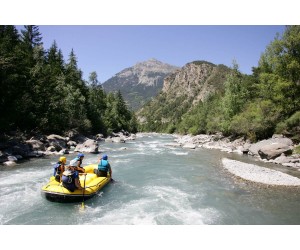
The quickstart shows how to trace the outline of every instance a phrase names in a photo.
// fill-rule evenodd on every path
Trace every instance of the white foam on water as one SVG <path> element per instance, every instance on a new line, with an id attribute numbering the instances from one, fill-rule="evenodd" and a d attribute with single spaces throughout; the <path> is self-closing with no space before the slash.
<path id="1" fill-rule="evenodd" d="M 0 221 L 0 224 L 5 224 L 17 217 L 33 209 L 37 204 L 41 203 L 41 183 L 37 182 L 26 182 L 22 184 L 20 182 L 15 185 L 6 186 L 5 188 L 1 188 L 0 191 L 2 193 L 0 203 L 0 210 L 2 214 Z"/>
<path id="2" fill-rule="evenodd" d="M 174 151 L 170 151 L 171 154 L 178 155 L 188 155 L 188 152 L 182 152 Z"/>
<path id="3" fill-rule="evenodd" d="M 145 213 L 144 208 L 145 206 L 149 205 L 150 201 L 146 199 L 139 199 L 141 200 L 132 201 L 128 203 L 124 204 L 119 208 L 107 211 L 102 211 L 103 217 L 94 211 L 95 217 L 89 222 L 84 224 L 92 224 L 99 225 L 97 224 L 109 225 L 111 224 L 116 225 L 127 225 L 150 224 L 156 224 L 154 218 L 155 214 L 151 213 Z M 101 211 L 100 209 L 97 211 Z M 99 216 L 98 218 L 95 216 Z"/>
<path id="4" fill-rule="evenodd" d="M 46 171 L 39 171 L 28 169 L 27 168 L 25 172 L 24 169 L 19 169 L 15 171 L 11 172 L 7 172 L 6 176 L 1 177 L 0 186 L 12 185 L 16 185 L 21 184 L 39 179 L 49 177 L 49 179 L 53 172 L 53 171 L 52 167 L 51 169 L 47 169 Z"/>
<path id="5" fill-rule="evenodd" d="M 166 216 L 169 217 L 168 220 L 173 220 L 175 224 L 192 224 L 199 225 L 209 223 L 217 216 L 217 212 L 210 208 L 198 209 L 192 208 L 190 199 L 202 199 L 195 194 L 191 194 L 170 186 L 155 186 L 151 187 L 145 187 L 145 190 L 152 196 L 158 198 L 158 213 L 157 218 L 163 225 L 168 223 L 165 219 Z"/>
<path id="6" fill-rule="evenodd" d="M 129 158 L 125 159 L 114 159 L 113 162 L 111 160 L 111 164 L 127 163 L 129 163 L 133 161 Z"/>
<path id="7" fill-rule="evenodd" d="M 189 199 L 199 198 L 197 195 L 189 194 L 179 189 L 168 186 L 147 186 L 138 191 L 141 193 L 142 197 L 137 199 L 131 200 L 127 202 L 121 202 L 117 205 L 107 204 L 102 207 L 97 207 L 92 210 L 92 219 L 85 224 L 102 224 L 107 225 L 111 224 L 116 225 L 139 225 L 137 224 L 145 225 L 168 224 L 179 225 L 183 224 L 194 225 L 211 224 L 219 214 L 214 209 L 210 208 L 193 208 Z"/>

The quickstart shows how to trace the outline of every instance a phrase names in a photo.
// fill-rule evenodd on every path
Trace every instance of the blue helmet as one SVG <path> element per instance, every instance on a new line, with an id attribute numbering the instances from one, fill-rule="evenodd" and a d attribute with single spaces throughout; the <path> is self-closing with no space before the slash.
<path id="1" fill-rule="evenodd" d="M 78 155 L 79 159 L 80 157 L 84 157 L 84 154 L 83 153 L 79 153 Z"/>
<path id="2" fill-rule="evenodd" d="M 107 160 L 108 158 L 108 157 L 105 153 L 102 157 L 103 160 Z"/>

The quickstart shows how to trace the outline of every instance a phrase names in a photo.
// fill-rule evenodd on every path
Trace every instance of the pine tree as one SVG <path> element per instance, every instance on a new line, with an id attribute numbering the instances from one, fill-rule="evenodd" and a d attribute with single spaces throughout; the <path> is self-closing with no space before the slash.
<path id="1" fill-rule="evenodd" d="M 10 25 L 5 26 L 0 26 L 0 87 L 1 91 L 0 100 L 0 111 L 1 115 L 0 120 L 0 131 L 5 131 L 9 129 L 16 129 L 17 126 L 16 121 L 20 115 L 18 112 L 20 103 L 19 101 L 23 93 L 24 89 L 22 85 L 26 78 L 25 73 L 25 66 L 22 60 L 22 51 L 20 46 L 21 44 L 18 33 L 15 27 Z"/>
<path id="2" fill-rule="evenodd" d="M 106 107 L 106 96 L 103 90 L 101 85 L 99 85 L 99 82 L 97 78 L 97 74 L 95 71 L 90 73 L 89 80 L 89 87 L 88 108 L 88 117 L 92 124 L 92 131 L 96 133 L 101 133 L 106 134 L 106 131 L 104 123 L 104 115 Z"/>
<path id="3" fill-rule="evenodd" d="M 69 107 L 68 127 L 72 127 L 73 126 L 78 129 L 84 132 L 91 129 L 91 125 L 89 120 L 87 118 L 87 109 L 88 89 L 85 83 L 82 78 L 82 73 L 80 69 L 78 69 L 77 63 L 77 59 L 73 49 L 72 48 L 68 61 L 66 65 L 65 80 L 67 85 L 69 89 L 68 96 Z"/>

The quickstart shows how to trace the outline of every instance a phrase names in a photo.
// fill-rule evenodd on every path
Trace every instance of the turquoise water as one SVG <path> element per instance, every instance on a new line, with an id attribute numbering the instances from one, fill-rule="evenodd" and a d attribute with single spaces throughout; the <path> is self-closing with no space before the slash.
<path id="1" fill-rule="evenodd" d="M 41 194 L 41 188 L 48 180 L 52 173 L 52 167 L 57 160 L 57 156 L 35 159 L 18 165 L 14 167 L 0 167 L 0 225 L 8 225 L 138 225 L 257 225 L 300 225 L 300 191 L 296 188 L 291 189 L 268 187 L 251 183 L 247 183 L 232 176 L 221 167 L 221 157 L 225 157 L 254 163 L 254 159 L 249 157 L 224 153 L 217 150 L 210 150 L 199 148 L 195 150 L 169 147 L 165 145 L 174 140 L 173 136 L 149 134 L 124 144 L 108 143 L 100 143 L 100 150 L 108 155 L 116 182 L 108 185 L 95 197 L 85 202 L 85 210 L 80 210 L 81 203 L 62 204 L 48 201 Z M 99 156 L 92 154 L 86 154 L 83 164 L 96 163 Z M 289 170 L 273 165 L 268 165 L 297 176 L 300 172 Z M 71 154 L 67 156 L 68 161 L 75 156 Z"/>

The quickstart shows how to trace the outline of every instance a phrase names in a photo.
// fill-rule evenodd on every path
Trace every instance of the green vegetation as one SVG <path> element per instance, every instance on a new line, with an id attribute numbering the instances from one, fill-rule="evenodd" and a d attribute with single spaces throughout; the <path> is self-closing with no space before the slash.
<path id="1" fill-rule="evenodd" d="M 300 146 L 296 146 L 293 151 L 295 151 L 292 153 L 296 154 L 300 154 Z"/>
<path id="2" fill-rule="evenodd" d="M 139 118 L 143 117 L 143 122 L 138 125 L 136 115 L 128 109 L 120 91 L 116 93 L 105 93 L 98 81 L 96 72 L 91 73 L 88 81 L 82 80 L 82 72 L 78 67 L 75 53 L 72 49 L 66 63 L 63 58 L 62 53 L 54 41 L 51 47 L 47 51 L 43 48 L 41 35 L 38 26 L 25 26 L 20 35 L 14 26 L 0 26 L 0 86 L 1 90 L 0 103 L 0 135 L 11 130 L 17 130 L 29 132 L 35 130 L 46 133 L 62 133 L 74 128 L 84 133 L 100 133 L 107 134 L 125 129 L 130 132 L 143 131 L 192 134 L 221 132 L 225 135 L 242 136 L 253 141 L 267 138 L 276 133 L 281 133 L 291 138 L 296 142 L 300 142 L 300 26 L 287 26 L 285 31 L 281 36 L 277 35 L 262 54 L 257 67 L 252 69 L 252 75 L 245 75 L 240 72 L 236 62 L 231 69 L 223 65 L 216 65 L 203 61 L 197 61 L 190 63 L 198 67 L 202 67 L 207 74 L 203 76 L 199 82 L 184 82 L 176 83 L 175 74 L 168 78 L 169 87 L 167 92 L 160 92 L 157 97 L 146 103 L 142 109 L 137 113 Z M 125 92 L 134 99 L 136 107 L 152 96 L 154 89 L 144 89 Z M 151 93 L 147 97 L 142 99 L 138 93 L 142 91 Z"/>
<path id="3" fill-rule="evenodd" d="M 126 106 L 120 93 L 106 95 L 98 82 L 96 72 L 91 72 L 88 83 L 82 79 L 82 71 L 78 69 L 76 55 L 72 49 L 67 62 L 64 61 L 62 53 L 55 41 L 49 50 L 43 49 L 42 38 L 38 26 L 25 26 L 20 35 L 14 26 L 0 26 L 0 86 L 1 90 L 0 105 L 0 134 L 13 130 L 29 132 L 33 130 L 45 133 L 56 133 L 60 134 L 71 129 L 77 129 L 83 133 L 100 133 L 107 134 L 111 132 L 117 132 L 123 129 L 132 132 L 136 132 L 137 125 L 135 116 Z"/>
<path id="4" fill-rule="evenodd" d="M 173 96 L 162 93 L 143 108 L 139 115 L 146 118 L 146 122 L 140 125 L 140 129 L 144 131 L 171 132 L 196 134 L 221 132 L 226 135 L 243 136 L 253 141 L 268 138 L 274 133 L 282 133 L 290 137 L 295 141 L 300 141 L 299 133 L 300 129 L 300 26 L 287 26 L 283 35 L 275 38 L 261 56 L 258 67 L 252 69 L 253 75 L 244 75 L 238 70 L 238 65 L 234 62 L 231 71 L 227 72 L 225 82 L 222 74 L 214 74 L 214 82 L 208 83 L 217 87 L 215 91 L 211 91 L 207 98 L 193 105 L 187 96 L 182 93 L 172 93 Z M 195 64 L 200 65 L 208 62 L 196 61 Z"/>

